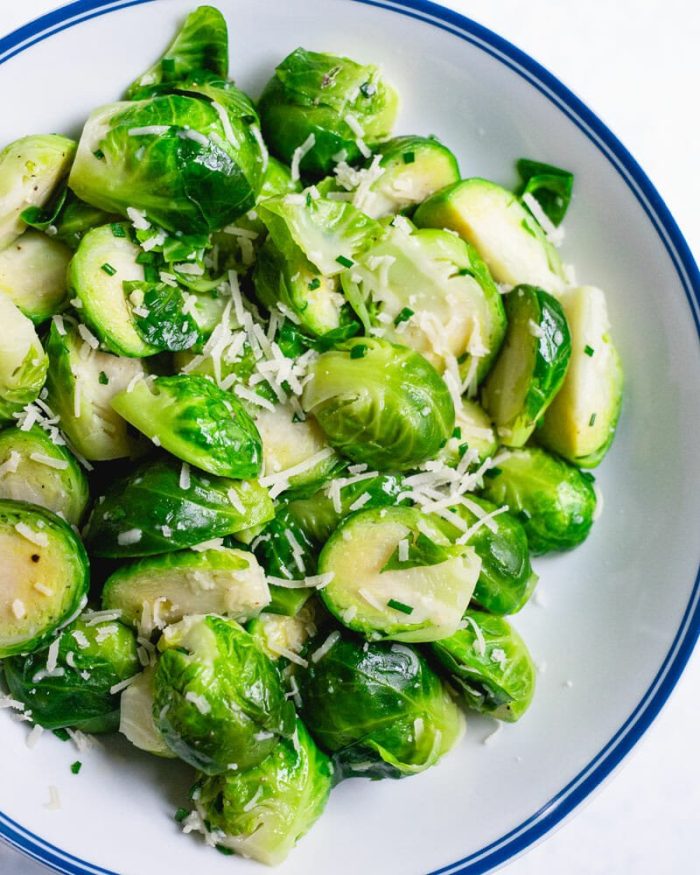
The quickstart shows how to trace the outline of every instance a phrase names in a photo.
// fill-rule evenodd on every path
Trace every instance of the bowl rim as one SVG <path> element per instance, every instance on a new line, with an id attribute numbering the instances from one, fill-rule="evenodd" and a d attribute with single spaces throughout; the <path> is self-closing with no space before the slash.
<path id="1" fill-rule="evenodd" d="M 623 179 L 652 224 L 678 273 L 700 341 L 700 273 L 689 247 L 666 204 L 636 160 L 614 134 L 569 88 L 529 55 L 488 28 L 455 11 L 426 0 L 346 0 L 394 12 L 448 32 L 491 56 L 529 83 L 560 110 L 592 142 Z M 700 635 L 700 568 L 672 645 L 648 689 L 623 724 L 578 775 L 533 814 L 503 836 L 458 861 L 433 871 L 430 875 L 481 875 L 510 861 L 546 835 L 569 815 L 606 780 L 642 737 L 660 711 L 678 681 Z M 57 33 L 104 14 L 157 0 L 75 0 L 24 25 L 0 39 L 0 64 Z M 38 836 L 0 811 L 0 838 L 28 856 L 65 875 L 113 875 L 117 874 L 66 852 Z"/>

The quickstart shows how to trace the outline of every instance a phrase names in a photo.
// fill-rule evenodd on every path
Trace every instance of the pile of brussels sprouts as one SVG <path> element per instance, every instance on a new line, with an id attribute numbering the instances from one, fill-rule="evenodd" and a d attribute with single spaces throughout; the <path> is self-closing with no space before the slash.
<path id="1" fill-rule="evenodd" d="M 45 729 L 106 733 L 119 729 L 135 746 L 156 756 L 178 758 L 198 770 L 182 826 L 222 850 L 277 864 L 320 816 L 332 786 L 347 777 L 402 778 L 433 766 L 461 736 L 463 708 L 509 722 L 521 718 L 533 696 L 536 674 L 527 648 L 505 617 L 522 609 L 537 583 L 530 556 L 575 547 L 588 536 L 598 507 L 591 469 L 611 446 L 620 407 L 622 380 L 602 290 L 572 283 L 555 246 L 571 195 L 572 174 L 531 160 L 518 161 L 521 182 L 515 192 L 481 178 L 462 179 L 454 155 L 433 136 L 392 136 L 398 97 L 377 67 L 298 48 L 280 63 L 256 104 L 228 79 L 228 34 L 220 12 L 203 6 L 191 13 L 165 55 L 127 89 L 123 100 L 100 107 L 87 120 L 78 143 L 59 135 L 26 136 L 0 152 L 0 650 L 7 690 L 1 702 Z"/>

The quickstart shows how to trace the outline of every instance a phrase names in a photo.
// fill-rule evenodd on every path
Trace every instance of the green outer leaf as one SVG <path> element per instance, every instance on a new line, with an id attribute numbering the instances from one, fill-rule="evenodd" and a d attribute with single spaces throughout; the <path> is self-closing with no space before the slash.
<path id="1" fill-rule="evenodd" d="M 156 63 L 130 85 L 125 94 L 127 100 L 139 99 L 144 93 L 148 94 L 154 86 L 165 86 L 173 89 L 196 74 L 206 71 L 221 79 L 227 79 L 229 62 L 228 31 L 225 19 L 219 10 L 210 6 L 201 6 L 189 13 L 167 50 Z"/>
<path id="2" fill-rule="evenodd" d="M 270 865 L 277 865 L 284 861 L 298 839 L 306 833 L 322 813 L 333 784 L 333 768 L 329 759 L 314 743 L 301 721 L 297 721 L 297 744 L 285 740 L 280 742 L 272 753 L 259 765 L 244 772 L 229 772 L 220 776 L 202 778 L 196 785 L 196 809 L 211 828 L 225 834 L 219 844 L 242 855 Z"/>
<path id="3" fill-rule="evenodd" d="M 257 646 L 253 638 L 234 621 L 214 616 L 192 616 L 169 628 L 159 642 L 160 656 L 156 670 L 154 696 L 154 719 L 167 744 L 180 758 L 210 775 L 226 772 L 229 765 L 235 763 L 241 771 L 258 765 L 275 747 L 280 737 L 291 738 L 295 728 L 294 706 L 287 700 L 275 665 Z M 203 706 L 187 698 L 189 692 L 207 703 Z"/>
<path id="4" fill-rule="evenodd" d="M 262 464 L 262 442 L 256 426 L 235 395 L 226 392 L 204 377 L 197 375 L 181 374 L 158 377 L 151 381 L 139 381 L 131 390 L 116 395 L 111 402 L 113 408 L 130 423 L 150 438 L 157 437 L 162 447 L 180 459 L 218 476 L 236 478 L 254 478 L 260 473 Z"/>
<path id="5" fill-rule="evenodd" d="M 0 628 L 0 658 L 33 651 L 45 644 L 55 631 L 77 611 L 87 595 L 89 584 L 89 560 L 82 543 L 67 523 L 48 510 L 20 501 L 0 500 L 0 531 L 5 545 L 3 559 L 5 566 L 17 559 L 25 574 L 13 580 L 10 589 L 5 591 L 10 606 L 16 597 L 23 602 L 26 612 L 25 618 L 15 619 L 14 614 L 6 615 Z M 19 522 L 28 525 L 32 530 L 44 532 L 48 537 L 48 547 L 43 547 L 33 544 L 17 532 L 15 527 Z M 56 593 L 50 597 L 33 589 L 34 582 L 48 582 L 48 576 L 57 581 Z"/>
<path id="6" fill-rule="evenodd" d="M 0 424 L 5 420 L 10 420 L 28 404 L 33 402 L 38 396 L 44 383 L 48 367 L 48 359 L 31 322 L 10 299 L 0 293 L 0 322 L 3 328 L 3 341 L 0 347 Z"/>
<path id="7" fill-rule="evenodd" d="M 19 453 L 20 459 L 14 472 L 7 471 L 0 476 L 0 498 L 27 501 L 38 505 L 54 512 L 60 511 L 69 523 L 76 525 L 80 523 L 89 499 L 88 482 L 85 473 L 72 454 L 66 447 L 55 444 L 40 426 L 34 426 L 27 431 L 23 431 L 16 427 L 9 427 L 0 431 L 0 465 L 6 462 L 13 452 Z M 30 458 L 33 452 L 67 464 L 63 470 L 51 467 Z"/>
<path id="8" fill-rule="evenodd" d="M 274 516 L 274 508 L 267 491 L 255 481 L 239 481 L 202 474 L 195 469 L 190 470 L 190 487 L 185 489 L 179 486 L 182 465 L 174 459 L 164 458 L 145 463 L 132 474 L 113 481 L 108 488 L 103 501 L 95 506 L 85 532 L 86 543 L 95 556 L 120 558 L 144 556 L 170 552 L 194 545 L 213 538 L 228 535 L 267 521 Z M 132 544 L 118 544 L 119 534 L 133 529 L 141 532 L 140 540 Z M 246 511 L 242 516 L 229 499 L 229 490 L 233 490 Z"/>
<path id="9" fill-rule="evenodd" d="M 144 293 L 142 307 L 148 311 L 148 316 L 144 316 L 132 311 L 135 328 L 146 344 L 164 351 L 176 352 L 192 348 L 201 338 L 200 329 L 195 318 L 191 315 L 183 312 L 185 301 L 182 290 L 178 287 L 169 286 L 163 283 L 131 282 L 124 284 L 127 295 L 138 289 Z"/>
<path id="10" fill-rule="evenodd" d="M 301 715 L 317 742 L 334 755 L 338 779 L 354 776 L 377 778 L 387 777 L 398 778 L 419 772 L 435 764 L 439 758 L 451 748 L 461 733 L 462 721 L 459 711 L 426 661 L 417 650 L 406 645 L 386 642 L 366 643 L 344 631 L 338 641 L 317 661 L 310 661 L 308 670 L 299 674 L 298 679 L 302 704 Z M 328 637 L 325 633 L 308 643 L 304 652 L 307 656 L 317 650 Z M 422 732 L 420 725 L 416 726 L 416 718 L 423 721 Z"/>
<path id="11" fill-rule="evenodd" d="M 508 446 L 519 447 L 527 441 L 564 382 L 571 355 L 571 338 L 565 315 L 559 302 L 548 293 L 538 287 L 522 285 L 515 288 L 506 296 L 507 334 L 502 350 L 483 387 L 482 400 L 485 409 L 492 416 L 502 443 Z M 506 398 L 511 399 L 506 407 Z"/>
<path id="12" fill-rule="evenodd" d="M 312 368 L 313 377 L 305 388 L 302 401 L 305 411 L 313 413 L 331 445 L 355 462 L 364 462 L 379 469 L 409 469 L 433 457 L 452 433 L 455 415 L 452 399 L 443 380 L 424 358 L 410 349 L 373 338 L 365 337 L 344 342 L 331 352 L 323 353 Z M 353 360 L 350 352 L 358 343 L 367 347 L 367 355 Z"/>
<path id="13" fill-rule="evenodd" d="M 520 159 L 515 163 L 523 184 L 516 191 L 521 198 L 523 194 L 529 193 L 536 199 L 549 219 L 556 226 L 560 225 L 566 215 L 571 199 L 575 174 L 552 165 L 526 159 Z"/>
<path id="14" fill-rule="evenodd" d="M 541 449 L 528 447 L 511 452 L 499 460 L 498 468 L 485 477 L 483 494 L 485 498 L 500 506 L 507 504 L 510 510 L 523 524 L 531 551 L 535 555 L 557 550 L 571 549 L 585 540 L 591 530 L 596 507 L 596 496 L 590 475 L 585 476 L 576 468 Z"/>
<path id="15" fill-rule="evenodd" d="M 524 642 L 514 629 L 503 618 L 470 609 L 465 615 L 467 626 L 450 637 L 430 644 L 430 651 L 450 683 L 459 690 L 468 707 L 497 719 L 512 722 L 517 721 L 529 707 L 535 691 L 536 672 L 532 659 Z M 473 623 L 480 629 L 478 635 Z M 499 661 L 499 655 L 506 660 Z"/>
<path id="16" fill-rule="evenodd" d="M 119 694 L 110 694 L 110 688 L 140 671 L 135 634 L 121 623 L 110 621 L 90 625 L 81 618 L 61 633 L 58 653 L 57 668 L 62 671 L 61 676 L 34 680 L 38 672 L 46 671 L 47 649 L 24 657 L 14 657 L 4 662 L 5 674 L 11 695 L 23 702 L 31 712 L 33 722 L 49 729 L 69 727 L 92 733 L 108 732 L 116 730 L 119 720 Z M 83 643 L 88 640 L 88 647 L 79 645 L 73 633 L 77 633 Z"/>

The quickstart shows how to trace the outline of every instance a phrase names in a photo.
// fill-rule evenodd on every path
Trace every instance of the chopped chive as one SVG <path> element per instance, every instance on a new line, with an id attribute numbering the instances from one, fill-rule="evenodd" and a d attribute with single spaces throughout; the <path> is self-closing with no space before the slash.
<path id="1" fill-rule="evenodd" d="M 99 374 L 98 378 L 98 382 L 102 385 L 108 385 L 109 383 L 109 378 L 107 374 L 103 371 L 100 371 Z"/>
<path id="2" fill-rule="evenodd" d="M 122 225 L 116 223 L 112 223 L 111 228 L 113 236 L 117 238 L 123 238 L 126 236 L 126 232 Z"/>
<path id="3" fill-rule="evenodd" d="M 587 471 L 581 470 L 580 473 L 583 478 L 587 481 L 590 482 L 594 482 L 595 478 L 591 473 Z"/>
<path id="4" fill-rule="evenodd" d="M 52 730 L 53 734 L 62 741 L 69 741 L 70 737 L 67 731 L 62 728 Z"/>
<path id="5" fill-rule="evenodd" d="M 459 356 L 457 360 L 458 364 L 462 364 L 466 362 L 467 361 L 469 357 L 469 353 L 465 352 Z"/>
<path id="6" fill-rule="evenodd" d="M 226 856 L 229 856 L 234 854 L 233 850 L 225 846 L 221 845 L 216 845 L 216 850 L 220 853 Z"/>
<path id="7" fill-rule="evenodd" d="M 149 252 L 141 251 L 136 257 L 136 263 L 141 264 L 149 264 L 153 263 L 155 257 L 153 253 Z"/>
<path id="8" fill-rule="evenodd" d="M 172 73 L 175 69 L 175 58 L 162 58 L 161 65 L 163 72 L 168 73 Z"/>
<path id="9" fill-rule="evenodd" d="M 591 357 L 593 356 L 595 351 L 594 348 L 587 344 L 584 348 L 584 352 L 587 356 Z"/>
<path id="10" fill-rule="evenodd" d="M 484 472 L 484 477 L 494 478 L 498 476 L 502 473 L 501 469 L 497 467 L 492 467 L 494 468 L 489 469 Z"/>
<path id="11" fill-rule="evenodd" d="M 595 423 L 597 415 L 596 413 L 592 413 L 590 418 L 589 421 L 589 427 L 592 427 Z"/>
<path id="12" fill-rule="evenodd" d="M 109 263 L 105 263 L 100 267 L 106 274 L 110 276 L 114 276 L 117 272 L 115 268 Z"/>
<path id="13" fill-rule="evenodd" d="M 367 351 L 367 346 L 364 344 L 356 344 L 351 348 L 350 353 L 350 359 L 358 359 L 364 357 Z"/>
<path id="14" fill-rule="evenodd" d="M 523 508 L 519 511 L 516 515 L 518 519 L 523 522 L 527 522 L 531 519 L 531 515 L 529 511 Z"/>
<path id="15" fill-rule="evenodd" d="M 405 614 L 409 615 L 413 612 L 414 608 L 399 601 L 392 599 L 390 599 L 386 605 L 391 608 Z"/>
<path id="16" fill-rule="evenodd" d="M 334 260 L 338 263 L 344 267 L 348 268 L 352 267 L 354 262 L 350 259 L 342 255 L 340 255 Z"/>
<path id="17" fill-rule="evenodd" d="M 159 272 L 158 268 L 151 264 L 144 266 L 144 281 L 151 283 L 158 283 L 160 278 Z"/>
<path id="18" fill-rule="evenodd" d="M 462 435 L 462 432 L 461 427 L 458 426 L 453 429 L 452 437 L 457 439 L 461 439 Z"/>
<path id="19" fill-rule="evenodd" d="M 100 149 L 98 149 L 93 152 L 93 155 L 99 160 L 103 160 L 105 156 L 104 155 L 103 151 Z"/>
<path id="20" fill-rule="evenodd" d="M 408 307 L 404 307 L 397 315 L 394 320 L 394 324 L 397 326 L 403 322 L 407 321 L 414 315 L 414 311 Z"/>
<path id="21" fill-rule="evenodd" d="M 408 151 L 403 154 L 403 160 L 405 164 L 411 164 L 415 162 L 415 153 L 412 151 Z"/>
<path id="22" fill-rule="evenodd" d="M 458 454 L 460 459 L 464 456 L 467 451 L 468 451 L 469 447 L 468 443 L 464 443 L 459 445 L 458 450 Z"/>
<path id="23" fill-rule="evenodd" d="M 312 291 L 318 289 L 321 284 L 319 277 L 314 277 L 308 284 L 308 289 Z"/>
<path id="24" fill-rule="evenodd" d="M 459 269 L 456 273 L 457 276 L 474 276 L 474 271 L 470 268 L 463 267 Z"/>
<path id="25" fill-rule="evenodd" d="M 80 771 L 82 767 L 82 763 L 79 761 L 75 761 L 70 767 L 71 772 L 75 775 L 77 775 Z"/>
<path id="26" fill-rule="evenodd" d="M 181 807 L 177 809 L 177 810 L 173 818 L 179 823 L 186 819 L 190 812 L 186 809 Z"/>

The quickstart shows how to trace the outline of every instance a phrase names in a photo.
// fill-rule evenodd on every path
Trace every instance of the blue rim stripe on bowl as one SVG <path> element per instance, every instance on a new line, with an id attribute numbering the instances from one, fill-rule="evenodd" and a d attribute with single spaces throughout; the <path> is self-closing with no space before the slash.
<path id="1" fill-rule="evenodd" d="M 457 13 L 425 0 L 351 0 L 363 4 L 398 13 L 440 28 L 484 51 L 524 79 L 560 109 L 614 166 L 636 198 L 660 238 L 679 276 L 700 339 L 700 274 L 685 240 L 664 202 L 635 159 L 605 125 L 564 85 L 531 57 L 483 26 Z M 537 841 L 570 814 L 614 770 L 651 724 L 676 684 L 700 634 L 700 570 L 676 635 L 662 666 L 644 696 L 620 728 L 605 746 L 575 778 L 538 811 L 512 831 L 471 855 L 435 871 L 432 875 L 479 875 L 505 863 Z M 94 17 L 155 0 L 78 0 L 27 24 L 0 40 L 0 64 L 54 34 Z M 111 871 L 82 860 L 45 841 L 0 812 L 0 837 L 34 859 L 68 875 L 116 875 Z"/>

